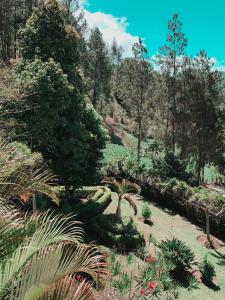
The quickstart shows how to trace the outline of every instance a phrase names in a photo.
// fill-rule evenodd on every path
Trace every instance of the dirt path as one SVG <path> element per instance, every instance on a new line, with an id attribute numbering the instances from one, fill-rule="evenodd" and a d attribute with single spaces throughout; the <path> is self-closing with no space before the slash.
<path id="1" fill-rule="evenodd" d="M 198 289 L 191 290 L 190 292 L 184 289 L 180 289 L 180 300 L 225 300 L 225 248 L 222 248 L 217 252 L 205 248 L 196 240 L 199 235 L 203 234 L 202 230 L 192 224 L 184 218 L 168 210 L 165 210 L 148 201 L 148 203 L 152 211 L 152 215 L 153 227 L 140 222 L 139 223 L 146 235 L 153 234 L 157 241 L 168 238 L 176 237 L 182 240 L 191 247 L 195 254 L 197 261 L 202 260 L 207 253 L 209 260 L 215 265 L 217 276 L 217 280 L 220 287 L 220 291 L 214 291 L 201 284 Z M 133 212 L 128 203 L 124 201 L 122 205 L 122 211 L 124 215 L 133 216 Z M 111 205 L 107 208 L 107 212 L 115 212 L 117 203 L 117 198 L 114 196 Z M 135 200 L 138 210 L 138 218 L 140 215 L 142 206 L 145 201 L 139 200 Z"/>

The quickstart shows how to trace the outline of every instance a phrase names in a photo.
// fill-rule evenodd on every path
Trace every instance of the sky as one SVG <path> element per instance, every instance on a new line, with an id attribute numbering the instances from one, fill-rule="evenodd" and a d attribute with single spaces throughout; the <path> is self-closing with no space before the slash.
<path id="1" fill-rule="evenodd" d="M 105 40 L 110 44 L 115 36 L 118 43 L 124 47 L 124 56 L 131 56 L 131 47 L 138 37 L 143 38 L 149 52 L 150 56 L 154 56 L 161 45 L 165 45 L 168 21 L 174 13 L 178 13 L 183 24 L 183 31 L 188 39 L 188 46 L 186 49 L 186 54 L 194 56 L 202 49 L 206 50 L 207 54 L 211 57 L 215 63 L 217 68 L 225 72 L 225 0 L 80 0 L 85 12 L 86 19 L 90 27 L 98 26 L 102 32 Z"/>

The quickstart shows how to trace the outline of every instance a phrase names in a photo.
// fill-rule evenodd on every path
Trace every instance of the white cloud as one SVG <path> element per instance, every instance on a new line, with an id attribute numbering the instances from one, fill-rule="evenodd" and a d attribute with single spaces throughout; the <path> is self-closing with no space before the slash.
<path id="1" fill-rule="evenodd" d="M 124 50 L 124 54 L 123 52 L 124 57 L 128 57 L 132 56 L 132 45 L 137 41 L 138 37 L 136 36 L 131 35 L 127 30 L 128 24 L 126 17 L 118 18 L 110 14 L 106 14 L 102 12 L 95 12 L 93 13 L 84 8 L 85 17 L 90 28 L 98 27 L 101 31 L 103 35 L 104 40 L 109 44 L 111 44 L 114 38 L 115 38 L 119 46 L 122 46 Z"/>
<path id="2" fill-rule="evenodd" d="M 213 64 L 213 69 L 216 70 L 223 72 L 225 72 L 225 68 L 224 61 L 225 60 L 219 61 L 214 57 L 212 57 L 211 60 L 214 65 Z"/>

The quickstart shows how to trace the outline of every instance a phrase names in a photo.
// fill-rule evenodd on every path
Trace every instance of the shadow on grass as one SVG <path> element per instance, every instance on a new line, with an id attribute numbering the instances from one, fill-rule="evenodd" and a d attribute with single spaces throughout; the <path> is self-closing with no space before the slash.
<path id="1" fill-rule="evenodd" d="M 211 289 L 216 292 L 216 291 L 220 291 L 220 287 L 213 282 L 209 282 L 203 281 L 203 284 L 210 289 Z"/>
<path id="2" fill-rule="evenodd" d="M 215 258 L 218 259 L 217 265 L 218 264 L 220 266 L 225 266 L 225 255 L 221 254 L 218 250 L 216 250 L 213 252 L 208 253 Z"/>

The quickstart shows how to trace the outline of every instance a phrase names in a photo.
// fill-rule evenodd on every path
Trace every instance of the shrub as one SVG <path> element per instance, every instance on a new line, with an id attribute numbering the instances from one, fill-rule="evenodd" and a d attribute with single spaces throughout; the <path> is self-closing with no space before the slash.
<path id="1" fill-rule="evenodd" d="M 111 192 L 109 188 L 105 187 L 104 186 L 104 191 L 103 196 L 101 190 L 96 192 L 96 194 L 90 200 L 85 203 L 79 203 L 73 207 L 74 212 L 77 214 L 77 218 L 80 220 L 84 221 L 84 222 L 88 220 L 89 222 L 90 218 L 91 218 L 104 212 L 104 211 L 111 202 Z M 99 197 L 101 198 L 96 199 L 96 196 L 97 192 Z"/>
<path id="2" fill-rule="evenodd" d="M 215 192 L 209 191 L 205 189 L 201 188 L 197 189 L 195 189 L 192 198 L 193 201 L 198 202 L 198 203 L 204 205 L 202 206 L 206 206 L 211 210 L 216 210 L 214 211 L 221 210 L 225 205 L 225 200 L 222 194 Z"/>
<path id="3" fill-rule="evenodd" d="M 149 219 L 151 217 L 152 213 L 151 209 L 150 209 L 148 204 L 146 203 L 142 206 L 141 213 L 142 217 L 145 219 Z"/>
<path id="4" fill-rule="evenodd" d="M 125 229 L 120 226 L 120 222 L 115 224 L 111 223 L 111 229 L 108 223 L 106 229 L 103 224 L 106 224 L 108 219 L 109 219 L 109 215 L 98 215 L 89 221 L 87 224 L 90 230 L 96 238 L 100 240 L 105 244 L 112 247 L 116 247 L 117 249 L 126 250 L 131 250 L 136 248 L 139 243 L 143 242 L 143 236 L 138 230 L 135 224 L 132 219 L 131 224 L 128 223 L 126 229 Z M 119 222 L 116 219 L 115 222 Z"/>
<path id="5" fill-rule="evenodd" d="M 120 295 L 123 295 L 129 292 L 130 291 L 132 282 L 130 276 L 126 273 L 122 273 L 122 274 L 118 280 L 114 280 L 113 283 L 113 287 L 117 290 Z"/>
<path id="6" fill-rule="evenodd" d="M 191 267 L 191 266 L 194 262 L 194 254 L 190 248 L 182 241 L 181 241 L 176 238 L 172 238 L 174 239 L 162 241 L 159 245 L 158 245 L 162 252 L 163 257 L 169 261 L 173 264 L 173 269 L 177 271 L 187 268 Z"/>
<path id="7" fill-rule="evenodd" d="M 183 199 L 185 198 L 189 198 L 192 194 L 192 188 L 188 186 L 188 185 L 186 182 L 177 180 L 176 178 L 171 178 L 169 181 L 162 185 L 161 184 L 162 189 L 162 193 L 164 194 L 168 193 L 175 197 L 179 197 Z"/>
<path id="8" fill-rule="evenodd" d="M 144 299 L 150 299 L 155 298 L 160 299 L 164 299 L 163 295 L 167 299 L 174 299 L 175 295 L 176 295 L 177 287 L 170 275 L 171 267 L 170 263 L 169 263 L 162 256 L 157 258 L 154 262 L 146 264 L 146 265 L 142 272 L 138 281 L 141 284 L 142 288 L 138 293 L 145 297 Z"/>
<path id="9" fill-rule="evenodd" d="M 186 160 L 182 160 L 177 157 L 171 152 L 170 152 L 165 155 L 166 173 L 166 177 L 169 178 L 175 178 L 179 180 L 187 182 L 191 182 L 193 179 L 193 174 L 189 173 L 186 171 L 187 167 L 187 162 Z"/>
<path id="10" fill-rule="evenodd" d="M 212 282 L 214 276 L 216 276 L 215 268 L 213 264 L 208 260 L 207 256 L 205 256 L 203 260 L 200 264 L 200 271 L 202 275 L 202 278 L 205 282 L 210 283 Z"/>
<path id="11" fill-rule="evenodd" d="M 112 276 L 117 276 L 121 271 L 121 263 L 120 265 L 119 261 L 116 260 L 115 262 L 111 264 L 111 272 Z"/>
<path id="12" fill-rule="evenodd" d="M 117 219 L 115 214 L 109 214 L 105 215 L 101 214 L 103 215 L 99 215 L 98 220 L 98 224 L 103 228 L 115 234 L 119 234 L 128 233 L 133 231 L 133 221 L 131 217 L 123 217 L 119 220 Z"/>

